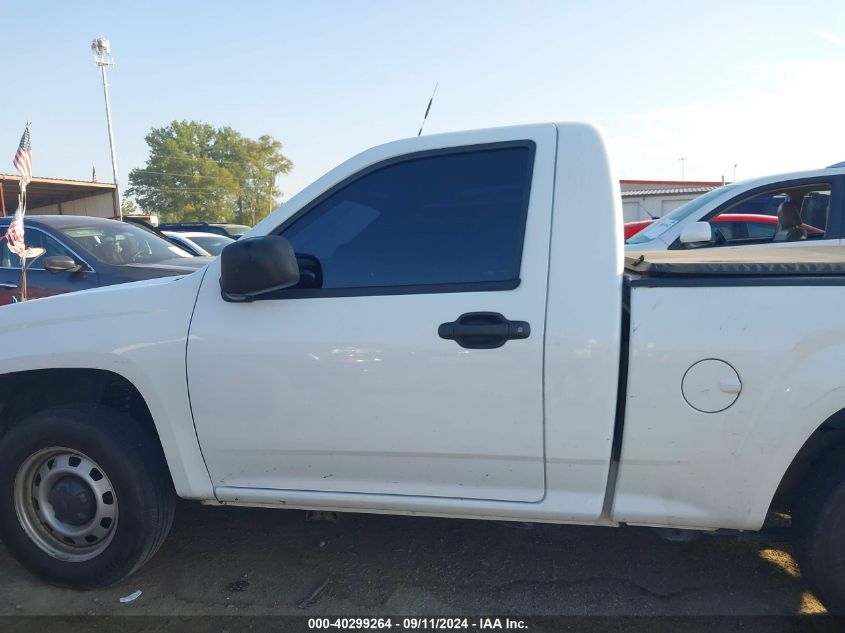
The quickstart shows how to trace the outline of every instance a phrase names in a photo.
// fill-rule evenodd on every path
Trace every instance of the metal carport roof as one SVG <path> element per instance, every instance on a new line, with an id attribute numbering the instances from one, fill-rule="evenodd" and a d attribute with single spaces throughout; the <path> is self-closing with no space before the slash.
<path id="1" fill-rule="evenodd" d="M 33 177 L 31 181 L 27 186 L 27 209 L 33 209 L 54 204 L 58 204 L 105 193 L 111 193 L 114 201 L 113 206 L 116 210 L 115 184 L 111 183 L 37 177 Z M 0 174 L 0 184 L 3 190 L 3 198 L 7 215 L 13 213 L 17 206 L 17 199 L 20 192 L 20 180 L 18 175 Z"/>

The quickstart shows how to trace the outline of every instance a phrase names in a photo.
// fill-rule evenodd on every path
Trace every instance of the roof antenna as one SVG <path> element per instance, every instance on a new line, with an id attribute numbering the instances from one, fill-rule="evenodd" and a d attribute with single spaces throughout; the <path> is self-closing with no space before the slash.
<path id="1" fill-rule="evenodd" d="M 422 131 L 430 111 L 433 101 L 438 85 L 436 82 L 433 92 L 426 108 L 422 123 L 417 136 L 421 136 Z"/>

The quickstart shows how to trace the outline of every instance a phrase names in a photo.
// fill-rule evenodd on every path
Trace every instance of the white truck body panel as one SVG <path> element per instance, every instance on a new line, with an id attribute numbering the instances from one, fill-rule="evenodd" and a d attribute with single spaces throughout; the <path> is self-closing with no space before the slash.
<path id="1" fill-rule="evenodd" d="M 547 313 L 545 367 L 546 465 L 549 507 L 559 507 L 573 521 L 600 521 L 605 501 L 613 436 L 619 366 L 622 302 L 622 211 L 618 183 L 602 135 L 590 126 L 560 124 L 559 142 Z M 570 219 L 584 216 L 584 209 L 589 209 L 591 224 L 597 235 L 613 236 L 613 247 L 599 254 L 591 240 L 584 240 L 582 231 L 569 229 L 578 224 Z M 595 290 L 597 286 L 613 288 L 611 292 L 599 295 Z"/>
<path id="2" fill-rule="evenodd" d="M 760 529 L 781 477 L 807 438 L 820 424 L 844 406 L 842 368 L 845 364 L 845 331 L 841 323 L 845 302 L 842 286 L 785 286 L 753 287 L 753 300 L 749 300 L 749 287 L 632 288 L 631 335 L 626 410 L 619 471 L 611 518 L 621 522 L 684 527 Z M 734 368 L 742 381 L 741 393 L 732 406 L 718 413 L 701 413 L 687 403 L 680 387 L 685 373 L 696 362 L 709 358 L 721 359 Z M 806 307 L 824 304 L 823 310 Z"/>
<path id="3" fill-rule="evenodd" d="M 61 368 L 80 368 L 110 371 L 129 380 L 143 396 L 155 422 L 177 493 L 184 498 L 209 498 L 213 496 L 211 483 L 196 440 L 185 378 L 184 350 L 193 305 L 205 268 L 184 277 L 168 277 L 110 286 L 36 300 L 4 307 L 0 332 L 0 374 L 31 370 Z"/>
<path id="4" fill-rule="evenodd" d="M 543 318 L 545 278 L 514 292 L 468 293 L 266 301 L 254 305 L 226 304 L 221 297 L 215 277 L 201 289 L 189 346 L 188 369 L 197 432 L 214 485 L 253 488 L 533 501 L 543 497 L 542 338 L 495 358 L 437 339 L 436 327 L 484 304 L 489 310 L 539 323 Z M 237 399 L 225 386 L 239 384 Z"/>

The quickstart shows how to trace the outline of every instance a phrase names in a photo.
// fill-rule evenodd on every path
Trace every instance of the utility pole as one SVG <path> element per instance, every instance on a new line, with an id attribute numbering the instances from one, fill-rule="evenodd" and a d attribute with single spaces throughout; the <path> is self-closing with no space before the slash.
<path id="1" fill-rule="evenodd" d="M 118 173 L 114 140 L 113 135 L 111 112 L 106 67 L 114 65 L 113 59 L 111 53 L 109 40 L 104 37 L 95 38 L 90 46 L 95 56 L 95 61 L 100 70 L 102 79 L 106 112 L 113 176 L 113 181 L 116 187 L 115 194 L 115 198 L 119 220 L 123 220 L 118 179 Z"/>
<path id="2" fill-rule="evenodd" d="M 268 214 L 273 212 L 275 208 L 275 201 L 273 196 L 273 192 L 275 185 L 277 175 L 274 171 L 271 176 L 270 182 L 269 197 L 269 209 Z"/>

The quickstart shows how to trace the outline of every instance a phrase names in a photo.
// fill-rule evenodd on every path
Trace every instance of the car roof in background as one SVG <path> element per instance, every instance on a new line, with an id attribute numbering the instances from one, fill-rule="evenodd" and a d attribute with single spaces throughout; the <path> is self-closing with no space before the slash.
<path id="1" fill-rule="evenodd" d="M 729 184 L 737 186 L 736 192 L 741 193 L 741 189 L 749 189 L 778 183 L 782 181 L 798 180 L 816 178 L 826 178 L 836 175 L 841 175 L 845 174 L 845 163 L 841 163 L 824 168 L 802 171 L 790 172 L 775 174 L 738 181 Z M 829 172 L 834 169 L 833 175 Z"/>
<path id="2" fill-rule="evenodd" d="M 32 224 L 39 224 L 61 228 L 70 228 L 82 226 L 109 226 L 118 220 L 91 216 L 57 215 L 46 215 L 28 214 L 24 217 L 26 222 Z M 12 216 L 7 216 L 10 221 Z M 136 223 L 132 225 L 138 226 Z M 7 218 L 0 218 L 1 220 Z"/>
<path id="3" fill-rule="evenodd" d="M 250 229 L 250 226 L 233 223 L 221 222 L 167 222 L 161 223 L 161 226 L 172 227 L 203 227 L 207 226 L 216 227 L 233 227 Z"/>
<path id="4" fill-rule="evenodd" d="M 171 235 L 189 238 L 196 237 L 228 238 L 227 236 L 217 233 L 193 231 L 177 231 L 166 229 L 162 232 L 167 235 Z"/>

